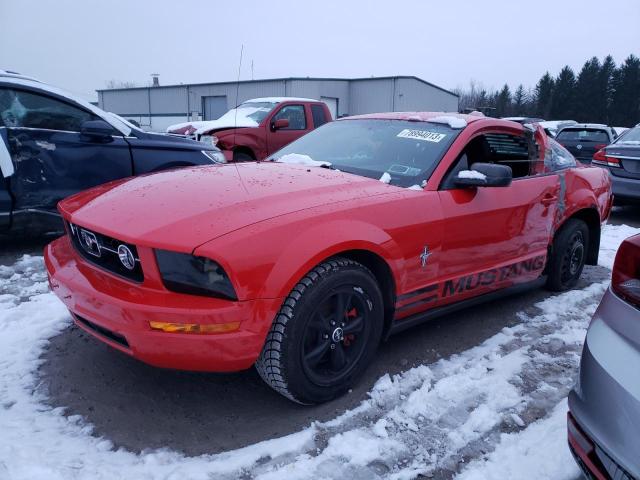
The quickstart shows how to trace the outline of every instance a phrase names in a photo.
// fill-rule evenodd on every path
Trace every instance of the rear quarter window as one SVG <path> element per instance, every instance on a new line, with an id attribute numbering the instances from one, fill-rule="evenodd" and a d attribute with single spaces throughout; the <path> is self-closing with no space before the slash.
<path id="1" fill-rule="evenodd" d="M 312 116 L 314 127 L 316 128 L 328 122 L 327 120 L 324 108 L 320 105 L 314 104 L 311 107 Z"/>
<path id="2" fill-rule="evenodd" d="M 545 153 L 544 163 L 546 171 L 555 171 L 573 167 L 576 167 L 576 161 L 572 154 L 556 141 L 552 139 L 549 139 L 549 147 Z"/>

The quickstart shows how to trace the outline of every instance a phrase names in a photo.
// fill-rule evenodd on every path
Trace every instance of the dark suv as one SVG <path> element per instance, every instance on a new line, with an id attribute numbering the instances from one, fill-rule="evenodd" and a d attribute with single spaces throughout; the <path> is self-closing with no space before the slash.
<path id="1" fill-rule="evenodd" d="M 224 156 L 217 147 L 179 137 L 145 132 L 118 116 L 104 111 L 67 93 L 30 78 L 0 70 L 0 234 L 27 231 L 34 233 L 44 231 L 61 230 L 62 224 L 56 210 L 57 201 L 77 192 L 109 181 L 144 173 L 182 166 L 202 165 L 225 161 Z"/>
<path id="2" fill-rule="evenodd" d="M 560 129 L 557 134 L 555 139 L 575 156 L 577 160 L 587 164 L 591 163 L 593 156 L 597 151 L 613 142 L 618 136 L 613 128 L 602 124 L 575 124 Z"/>

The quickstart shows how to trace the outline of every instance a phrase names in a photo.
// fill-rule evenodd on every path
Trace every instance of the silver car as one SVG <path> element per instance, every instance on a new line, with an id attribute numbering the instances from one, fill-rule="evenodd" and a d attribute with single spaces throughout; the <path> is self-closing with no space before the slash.
<path id="1" fill-rule="evenodd" d="M 568 435 L 570 449 L 587 478 L 625 480 L 640 479 L 640 238 L 640 234 L 626 239 L 618 251 L 613 269 L 611 286 L 605 294 L 590 324 L 584 345 L 578 381 L 569 396 Z"/>

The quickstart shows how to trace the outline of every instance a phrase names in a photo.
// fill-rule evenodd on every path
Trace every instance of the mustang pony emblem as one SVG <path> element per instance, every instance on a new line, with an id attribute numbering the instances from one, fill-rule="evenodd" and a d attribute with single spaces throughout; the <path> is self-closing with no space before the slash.
<path id="1" fill-rule="evenodd" d="M 425 267 L 427 263 L 428 258 L 433 254 L 429 251 L 428 246 L 425 245 L 423 250 L 419 257 L 421 263 L 421 267 Z"/>

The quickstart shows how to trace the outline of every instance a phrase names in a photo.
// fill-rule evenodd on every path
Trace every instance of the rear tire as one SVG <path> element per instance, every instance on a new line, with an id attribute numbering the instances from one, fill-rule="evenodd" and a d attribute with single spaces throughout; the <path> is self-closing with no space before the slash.
<path id="1" fill-rule="evenodd" d="M 570 289 L 575 286 L 580 277 L 586 261 L 589 244 L 589 229 L 584 221 L 577 219 L 569 219 L 561 228 L 557 233 L 552 244 L 552 250 L 547 269 L 547 288 L 553 291 L 564 291 Z"/>
<path id="2" fill-rule="evenodd" d="M 309 272 L 293 289 L 284 302 L 268 334 L 261 354 L 256 363 L 256 369 L 264 381 L 277 392 L 294 401 L 303 404 L 312 404 L 326 402 L 343 394 L 362 374 L 371 360 L 380 341 L 383 327 L 384 309 L 382 294 L 373 274 L 364 266 L 352 260 L 337 257 L 322 263 Z"/>

